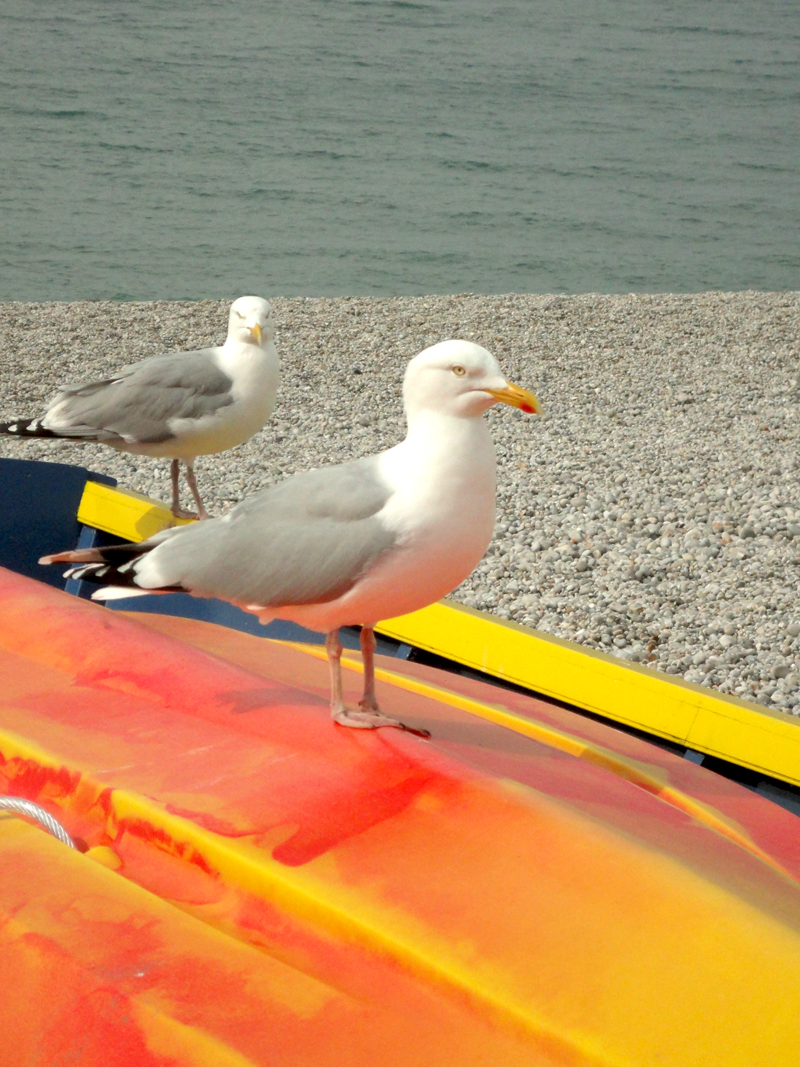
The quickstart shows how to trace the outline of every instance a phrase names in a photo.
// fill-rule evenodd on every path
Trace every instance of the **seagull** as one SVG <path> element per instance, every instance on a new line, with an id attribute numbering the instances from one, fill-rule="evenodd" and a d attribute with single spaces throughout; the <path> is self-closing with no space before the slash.
<path id="1" fill-rule="evenodd" d="M 374 627 L 381 620 L 419 610 L 455 590 L 481 560 L 492 537 L 495 518 L 496 459 L 484 412 L 499 401 L 530 413 L 541 413 L 537 397 L 505 379 L 495 358 L 486 349 L 467 341 L 447 340 L 426 349 L 409 362 L 402 389 L 408 428 L 405 440 L 383 453 L 294 475 L 242 501 L 224 517 L 164 531 L 142 543 L 64 552 L 42 558 L 42 564 L 70 562 L 69 576 L 111 586 L 95 592 L 93 600 L 177 591 L 224 599 L 256 614 L 263 624 L 277 617 L 325 633 L 331 680 L 331 711 L 334 722 L 352 728 L 408 727 L 381 712 L 375 692 L 373 656 L 375 646 Z M 347 708 L 343 699 L 339 627 L 359 624 L 365 686 L 358 710 Z"/>
<path id="2" fill-rule="evenodd" d="M 97 442 L 125 452 L 171 458 L 172 512 L 176 517 L 191 518 L 195 515 L 179 508 L 179 462 L 185 462 L 186 480 L 202 520 L 209 517 L 195 483 L 194 460 L 199 455 L 221 452 L 242 443 L 262 428 L 274 409 L 279 377 L 279 361 L 274 342 L 274 328 L 270 303 L 258 297 L 244 295 L 231 304 L 227 338 L 223 346 L 156 356 L 123 368 L 110 379 L 62 386 L 41 417 L 0 423 L 0 434 L 28 438 L 62 438 L 82 443 Z"/>

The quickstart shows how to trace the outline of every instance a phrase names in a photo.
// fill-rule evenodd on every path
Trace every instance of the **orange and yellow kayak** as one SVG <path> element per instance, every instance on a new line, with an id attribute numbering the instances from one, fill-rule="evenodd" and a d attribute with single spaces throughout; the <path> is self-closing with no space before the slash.
<path id="1" fill-rule="evenodd" d="M 384 659 L 377 682 L 383 710 L 432 733 L 429 743 L 395 730 L 351 731 L 330 723 L 327 666 L 318 649 L 262 639 L 194 620 L 113 612 L 10 572 L 0 570 L 0 792 L 35 800 L 59 820 L 79 847 L 72 851 L 26 820 L 0 815 L 1 1067 L 328 1067 L 514 1067 L 520 1065 L 587 1067 L 796 1067 L 800 1045 L 800 845 L 796 817 L 741 787 L 624 733 L 551 704 L 412 663 Z M 349 700 L 359 696 L 358 663 L 348 660 Z"/>

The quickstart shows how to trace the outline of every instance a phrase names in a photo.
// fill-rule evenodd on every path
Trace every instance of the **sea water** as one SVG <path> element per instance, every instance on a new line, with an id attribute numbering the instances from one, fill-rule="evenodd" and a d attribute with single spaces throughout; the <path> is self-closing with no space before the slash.
<path id="1" fill-rule="evenodd" d="M 520 0 L 514 4 L 487 0 L 68 0 L 3 0 L 0 20 L 0 300 L 197 298 L 252 293 L 298 295 L 393 295 L 456 292 L 604 292 L 798 288 L 800 25 L 796 0 Z"/>

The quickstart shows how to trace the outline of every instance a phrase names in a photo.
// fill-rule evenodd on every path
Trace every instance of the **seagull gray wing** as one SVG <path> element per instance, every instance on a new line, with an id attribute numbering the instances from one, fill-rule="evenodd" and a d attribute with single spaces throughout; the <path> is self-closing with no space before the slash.
<path id="1" fill-rule="evenodd" d="M 136 569 L 158 574 L 164 586 L 178 586 L 201 595 L 222 597 L 242 604 L 268 607 L 330 602 L 347 592 L 384 554 L 398 544 L 397 535 L 377 517 L 392 492 L 379 476 L 378 457 L 371 457 L 294 476 L 245 500 L 223 519 L 210 520 L 182 528 L 154 549 L 152 561 L 145 559 Z"/>
<path id="2" fill-rule="evenodd" d="M 61 435 L 109 443 L 121 440 L 131 443 L 157 443 L 171 440 L 175 436 L 169 425 L 172 419 L 200 419 L 233 402 L 232 379 L 218 367 L 214 358 L 217 348 L 158 356 L 125 368 L 112 378 L 62 387 L 42 420 L 42 426 Z"/>

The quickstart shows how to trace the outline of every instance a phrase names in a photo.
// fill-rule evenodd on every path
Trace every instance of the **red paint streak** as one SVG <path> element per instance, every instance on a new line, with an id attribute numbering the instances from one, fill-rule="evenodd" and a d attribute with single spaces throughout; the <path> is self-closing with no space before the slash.
<path id="1" fill-rule="evenodd" d="M 33 760 L 16 757 L 6 759 L 0 751 L 0 773 L 7 780 L 9 793 L 13 789 L 14 794 L 36 802 L 43 798 L 65 798 L 75 794 L 82 776 L 80 772 L 72 771 L 63 766 L 57 768 L 41 766 Z"/>
<path id="2" fill-rule="evenodd" d="M 107 825 L 114 819 L 113 798 L 113 787 L 106 787 L 96 796 L 92 804 L 90 811 L 99 810 L 103 822 Z"/>
<path id="3" fill-rule="evenodd" d="M 214 878 L 219 875 L 192 844 L 176 841 L 169 832 L 143 818 L 119 818 L 114 809 L 114 790 L 108 787 L 96 796 L 92 804 L 92 811 L 98 813 L 107 831 L 109 844 L 117 844 L 124 838 L 126 833 L 157 848 L 161 851 L 198 867 L 204 873 Z"/>
<path id="4" fill-rule="evenodd" d="M 341 843 L 404 811 L 434 775 L 420 768 L 411 771 L 407 776 L 390 786 L 367 793 L 338 795 L 330 796 L 327 806 L 314 812 L 314 821 L 301 826 L 293 836 L 273 849 L 272 857 L 287 866 L 298 866 L 308 862 Z"/>
<path id="5" fill-rule="evenodd" d="M 177 841 L 165 830 L 143 819 L 121 819 L 117 820 L 115 842 L 119 842 L 125 834 L 129 834 L 154 846 L 159 850 L 197 867 L 205 874 L 217 879 L 218 873 L 192 844 Z"/>

